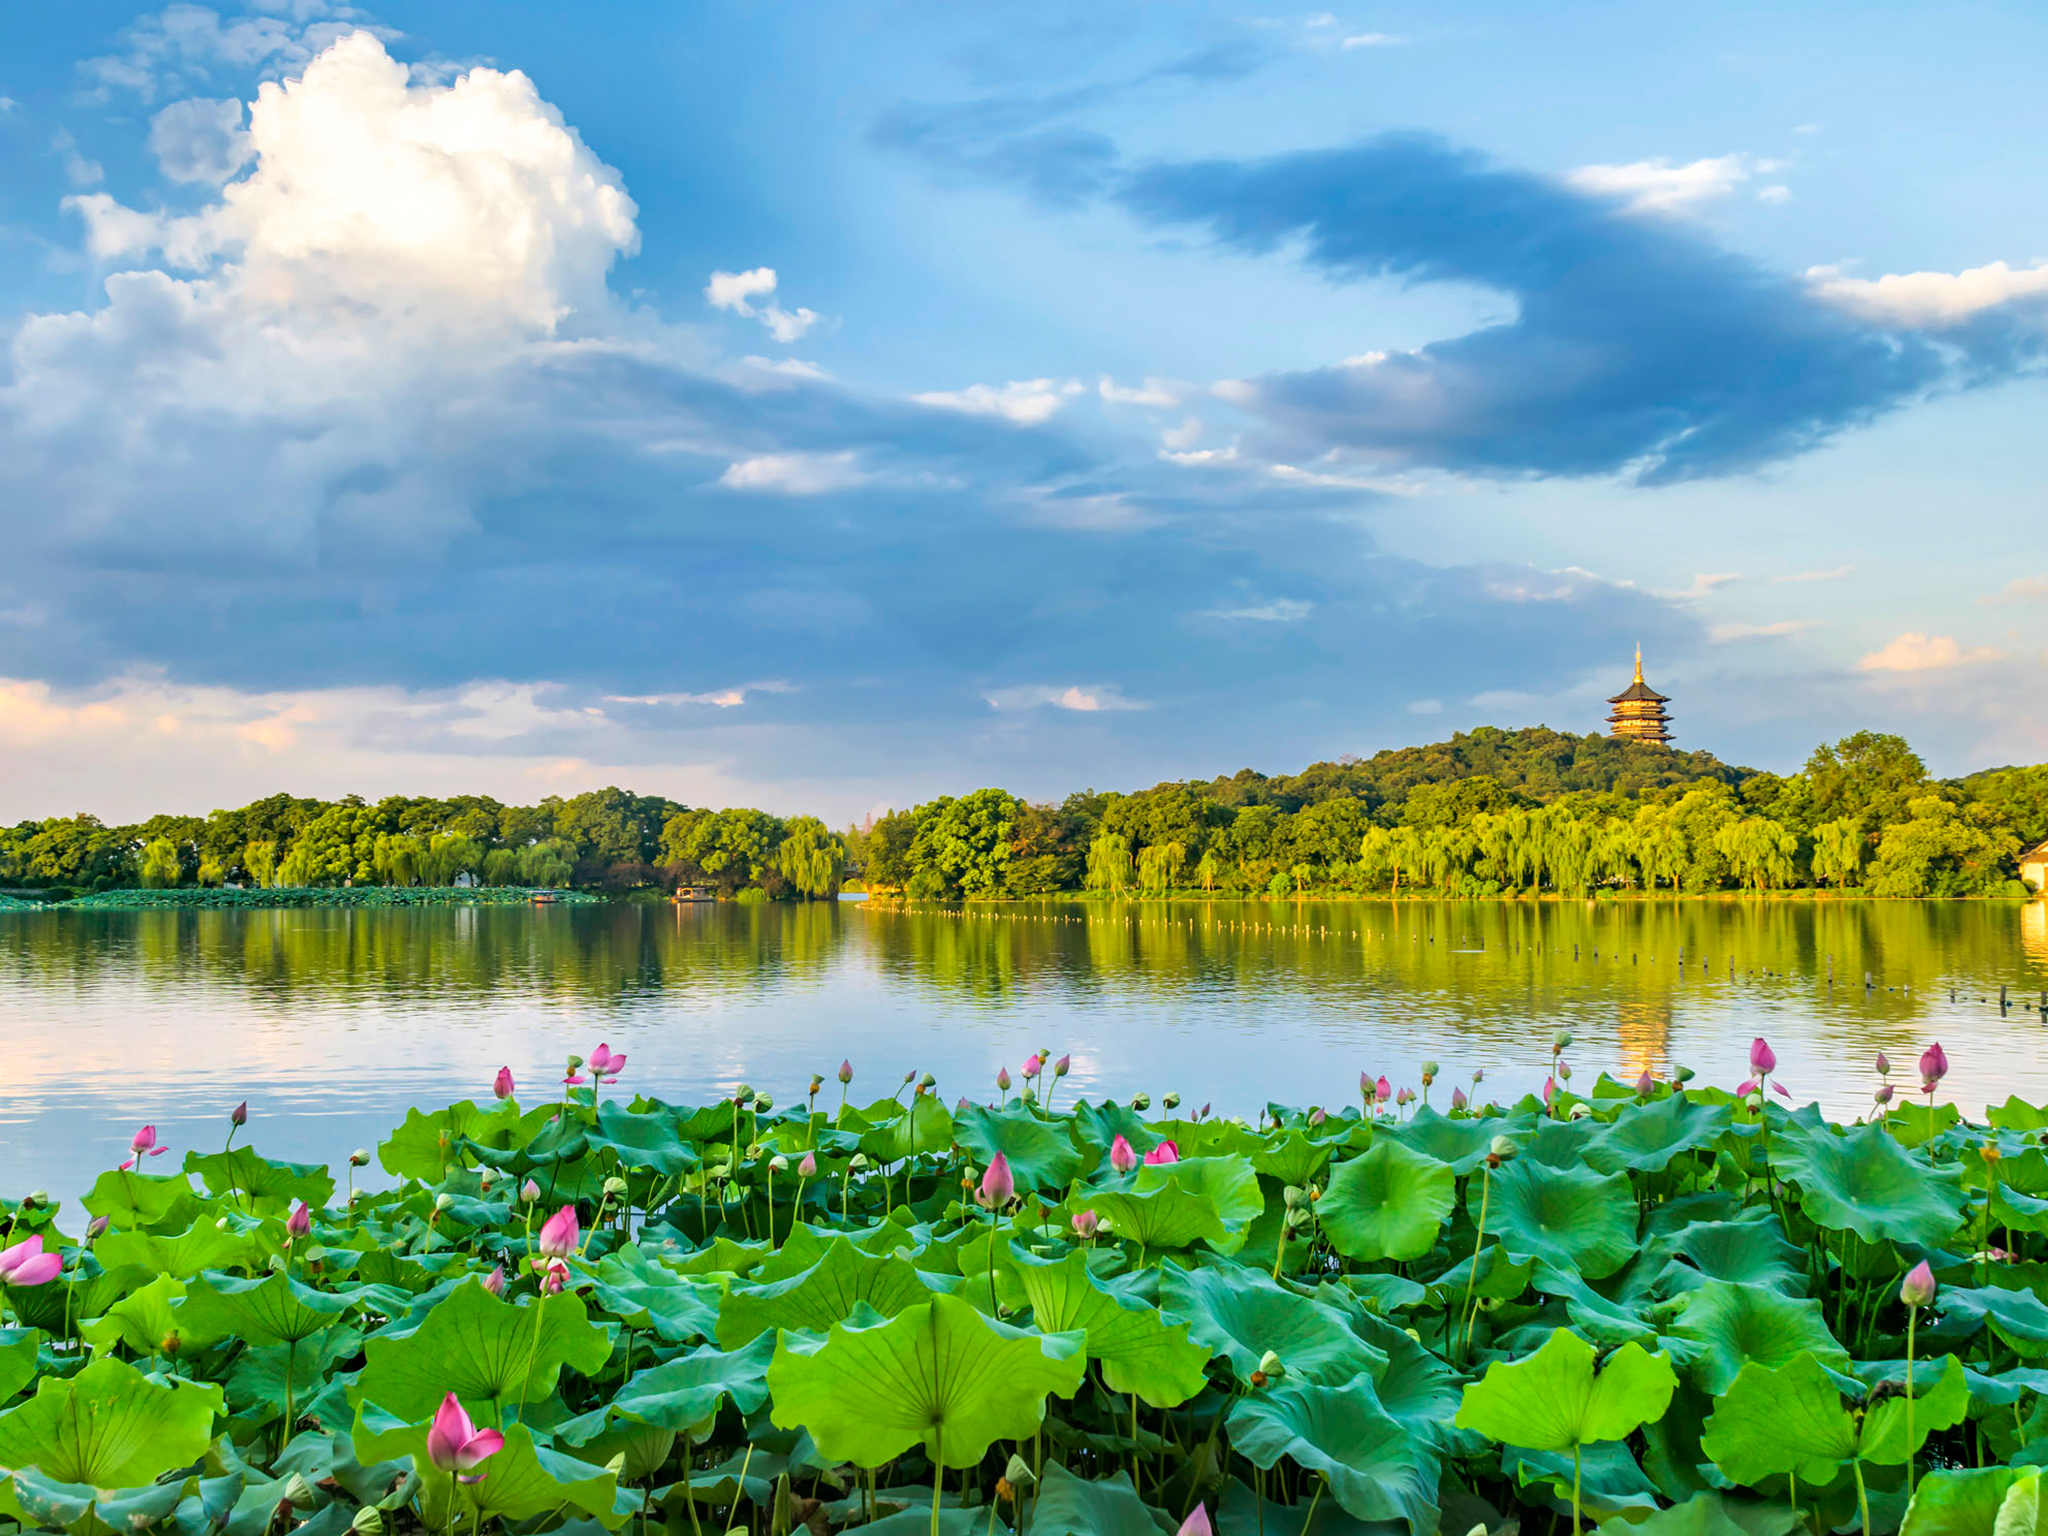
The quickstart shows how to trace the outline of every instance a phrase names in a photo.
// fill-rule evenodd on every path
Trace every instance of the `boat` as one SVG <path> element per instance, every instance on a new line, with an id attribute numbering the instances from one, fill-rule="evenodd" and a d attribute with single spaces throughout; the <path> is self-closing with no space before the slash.
<path id="1" fill-rule="evenodd" d="M 670 899 L 677 904 L 704 902 L 714 902 L 717 898 L 714 890 L 705 887 L 686 885 L 677 887 Z"/>
<path id="2" fill-rule="evenodd" d="M 552 889 L 535 889 L 530 896 L 531 903 L 535 905 L 554 904 L 558 903 L 560 899 L 559 893 Z"/>

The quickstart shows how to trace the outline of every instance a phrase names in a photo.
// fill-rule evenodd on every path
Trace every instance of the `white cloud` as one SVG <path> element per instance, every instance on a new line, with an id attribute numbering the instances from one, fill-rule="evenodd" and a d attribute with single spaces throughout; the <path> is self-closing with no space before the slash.
<path id="1" fill-rule="evenodd" d="M 19 104 L 13 98 L 0 96 L 0 113 L 12 112 Z"/>
<path id="2" fill-rule="evenodd" d="M 1685 210 L 1706 201 L 1728 196 L 1753 173 L 1750 157 L 1739 153 L 1679 164 L 1660 158 L 1621 164 L 1585 165 L 1566 176 L 1569 185 L 1596 195 L 1628 199 L 1629 211 L 1675 212 Z"/>
<path id="3" fill-rule="evenodd" d="M 1793 195 L 1789 187 L 1779 184 L 1769 184 L 1758 189 L 1756 196 L 1759 201 L 1775 204 L 1780 204 L 1790 201 Z"/>
<path id="4" fill-rule="evenodd" d="M 255 157 L 255 148 L 251 136 L 242 126 L 244 104 L 236 98 L 217 100 L 197 98 L 169 104 L 152 118 L 149 145 L 165 175 L 177 181 L 220 185 Z"/>
<path id="5" fill-rule="evenodd" d="M 1098 389 L 1102 398 L 1109 403 L 1166 408 L 1176 407 L 1184 396 L 1187 387 L 1158 377 L 1147 376 L 1140 388 L 1118 387 L 1109 376 L 1105 375 L 1099 379 Z"/>
<path id="6" fill-rule="evenodd" d="M 133 24 L 122 33 L 123 52 L 83 61 L 81 72 L 96 83 L 96 94 L 103 96 L 116 89 L 133 92 L 146 101 L 154 98 L 165 86 L 207 79 L 215 69 L 280 71 L 303 66 L 336 41 L 356 29 L 358 12 L 352 7 L 323 0 L 292 0 L 291 4 L 263 6 L 269 11 L 290 11 L 292 15 L 253 15 L 224 21 L 217 11 L 198 4 L 176 3 Z"/>
<path id="7" fill-rule="evenodd" d="M 985 693 L 984 698 L 991 707 L 1001 712 L 1044 707 L 1086 713 L 1137 710 L 1149 707 L 1142 703 L 1124 698 L 1114 685 L 1092 684 L 1065 686 L 1026 685 L 992 690 Z"/>
<path id="8" fill-rule="evenodd" d="M 1347 36 L 1342 40 L 1341 47 L 1346 50 L 1396 45 L 1402 40 L 1394 35 L 1377 31 Z"/>
<path id="9" fill-rule="evenodd" d="M 1166 448 L 1179 449 L 1191 448 L 1202 437 L 1204 425 L 1200 419 L 1188 414 L 1177 427 L 1166 429 L 1161 433 L 1161 441 Z"/>
<path id="10" fill-rule="evenodd" d="M 1194 450 L 1161 449 L 1158 456 L 1162 460 L 1184 466 L 1207 466 L 1231 463 L 1237 460 L 1239 453 L 1238 447 L 1234 444 L 1226 447 Z"/>
<path id="11" fill-rule="evenodd" d="M 1987 605 L 2029 602 L 2048 600 L 2048 574 L 2013 579 L 1999 592 L 1981 600 Z"/>
<path id="12" fill-rule="evenodd" d="M 1917 631 L 1900 634 L 1879 650 L 1863 657 L 1858 664 L 1861 671 L 1911 673 L 1978 664 L 2002 659 L 2002 653 L 1991 647 L 1965 648 L 1951 636 L 1931 636 Z"/>
<path id="13" fill-rule="evenodd" d="M 749 693 L 769 693 L 782 694 L 796 691 L 792 685 L 778 681 L 743 685 L 711 692 L 696 693 L 680 692 L 646 695 L 606 695 L 604 703 L 643 707 L 708 707 L 727 709 L 743 706 Z"/>
<path id="14" fill-rule="evenodd" d="M 1696 573 L 1686 595 L 1704 595 L 1710 593 L 1718 588 L 1744 579 L 1740 573 Z"/>
<path id="15" fill-rule="evenodd" d="M 1303 621 L 1313 612 L 1314 603 L 1293 599 L 1275 599 L 1268 601 L 1227 608 L 1218 608 L 1205 611 L 1203 616 L 1223 620 L 1276 623 L 1291 623 Z"/>
<path id="16" fill-rule="evenodd" d="M 705 289 L 705 296 L 711 307 L 760 320 L 777 342 L 793 343 L 809 331 L 821 318 L 813 311 L 803 307 L 788 312 L 773 302 L 757 306 L 752 302 L 755 298 L 773 296 L 779 283 L 774 268 L 761 267 L 738 273 L 715 271 Z"/>
<path id="17" fill-rule="evenodd" d="M 104 179 L 103 166 L 82 154 L 69 130 L 59 130 L 51 139 L 51 149 L 57 153 L 64 168 L 67 180 L 73 187 L 85 187 L 100 184 Z"/>
<path id="18" fill-rule="evenodd" d="M 1276 463 L 1267 467 L 1269 475 L 1286 483 L 1305 487 L 1367 490 L 1402 496 L 1417 496 L 1423 494 L 1423 488 L 1417 481 L 1306 470 L 1290 464 Z"/>
<path id="19" fill-rule="evenodd" d="M 1856 568 L 1852 563 L 1842 566 L 1774 576 L 1769 579 L 1772 584 L 1829 582 L 1847 579 Z"/>
<path id="20" fill-rule="evenodd" d="M 2048 299 L 2048 262 L 2017 270 L 2000 261 L 1956 273 L 1926 272 L 1886 275 L 1873 280 L 1849 278 L 1837 267 L 1813 267 L 1806 274 L 1816 294 L 1869 320 L 1916 329 L 1939 330 L 1964 324 L 1982 312 L 2008 304 Z"/>
<path id="21" fill-rule="evenodd" d="M 1721 644 L 1781 638 L 1806 632 L 1819 627 L 1821 621 L 1808 619 L 1779 621 L 1759 624 L 1739 623 L 1716 624 L 1709 629 L 1708 638 L 1710 643 Z"/>
<path id="22" fill-rule="evenodd" d="M 1406 706 L 1407 712 L 1419 716 L 1430 716 L 1442 714 L 1444 707 L 1440 700 L 1431 698 L 1413 701 Z"/>
<path id="23" fill-rule="evenodd" d="M 998 387 L 978 383 L 961 390 L 918 393 L 910 397 L 918 403 L 973 415 L 996 416 L 1020 425 L 1038 425 L 1050 419 L 1060 408 L 1066 398 L 1081 391 L 1078 382 L 1045 378 L 1011 382 Z"/>
<path id="24" fill-rule="evenodd" d="M 856 486 L 869 478 L 857 467 L 855 452 L 848 450 L 830 454 L 796 452 L 759 455 L 730 464 L 720 477 L 720 483 L 733 489 L 794 495 L 813 495 Z"/>

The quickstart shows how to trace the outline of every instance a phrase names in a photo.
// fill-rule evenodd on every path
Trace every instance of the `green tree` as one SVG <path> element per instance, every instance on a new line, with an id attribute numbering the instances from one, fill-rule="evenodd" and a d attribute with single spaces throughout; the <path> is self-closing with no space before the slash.
<path id="1" fill-rule="evenodd" d="M 2012 875 L 2014 858 L 2021 846 L 2019 838 L 2008 829 L 1989 823 L 1989 815 L 1982 807 L 1960 808 L 1940 795 L 1926 795 L 1908 802 L 1909 818 L 1884 829 L 1867 888 L 1874 895 L 1891 897 L 1956 896 L 1982 893 L 1997 888 Z"/>
<path id="2" fill-rule="evenodd" d="M 242 852 L 242 864 L 254 885 L 259 888 L 267 888 L 273 884 L 277 871 L 278 864 L 276 843 L 268 840 L 250 842 Z"/>
<path id="3" fill-rule="evenodd" d="M 1859 821 L 1867 834 L 1910 817 L 1910 801 L 1923 794 L 1928 779 L 1924 764 L 1902 736 L 1861 730 L 1832 744 L 1815 748 L 1803 770 L 1815 822 L 1845 817 Z"/>
<path id="4" fill-rule="evenodd" d="M 1821 824 L 1814 829 L 1811 870 L 1817 884 L 1833 883 L 1838 889 L 1853 884 L 1862 867 L 1866 841 L 1861 825 L 1855 818 L 1844 816 Z"/>
<path id="5" fill-rule="evenodd" d="M 1086 872 L 1087 888 L 1116 895 L 1128 886 L 1132 871 L 1132 861 L 1129 841 L 1123 834 L 1105 829 L 1098 834 L 1088 848 Z"/>
<path id="6" fill-rule="evenodd" d="M 1715 836 L 1716 847 L 1740 881 L 1756 891 L 1781 888 L 1792 882 L 1798 839 L 1780 824 L 1767 818 L 1748 816 L 1721 826 Z"/>
<path id="7" fill-rule="evenodd" d="M 148 843 L 143 850 L 139 866 L 140 883 L 146 888 L 167 888 L 179 884 L 181 866 L 177 847 L 167 838 L 159 837 Z"/>
<path id="8" fill-rule="evenodd" d="M 1023 808 L 1022 802 L 1002 789 L 984 788 L 957 799 L 945 798 L 917 810 L 918 831 L 909 856 L 914 870 L 935 876 L 941 893 L 948 897 L 983 897 L 1001 894 L 1012 849 L 1012 835 Z"/>
<path id="9" fill-rule="evenodd" d="M 776 864 L 780 873 L 800 893 L 815 899 L 836 899 L 846 864 L 846 846 L 817 817 L 800 816 L 789 821 L 776 852 Z"/>

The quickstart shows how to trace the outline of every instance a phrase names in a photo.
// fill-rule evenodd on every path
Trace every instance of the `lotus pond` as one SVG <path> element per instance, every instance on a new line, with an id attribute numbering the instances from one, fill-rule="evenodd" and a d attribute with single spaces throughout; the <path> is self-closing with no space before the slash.
<path id="1" fill-rule="evenodd" d="M 1783 1536 L 1855 1529 L 1925 1536 L 2018 1536 L 2043 1522 L 2038 1463 L 2048 1460 L 2048 1110 L 2012 1098 L 1973 1124 L 1936 1096 L 1945 1061 L 1933 1049 L 1879 1117 L 1840 1125 L 1776 1095 L 1766 1047 L 1737 1092 L 1645 1077 L 1487 1104 L 1485 1084 L 1427 1083 L 1416 1101 L 1369 1081 L 1350 1099 L 1226 1119 L 1174 1102 L 1078 1100 L 1046 1057 L 952 1105 L 927 1075 L 879 1096 L 847 1069 L 778 1096 L 743 1086 L 711 1103 L 677 1106 L 618 1087 L 624 1060 L 601 1048 L 532 1104 L 502 1074 L 492 1094 L 420 1111 L 338 1169 L 265 1157 L 225 1118 L 211 1148 L 170 1149 L 146 1126 L 80 1204 L 7 1200 L 0 1371 L 0 1521 L 83 1536 L 384 1532 L 921 1532 L 1136 1536 L 1159 1532 L 1421 1536 L 1611 1525 L 1655 1536 Z"/>

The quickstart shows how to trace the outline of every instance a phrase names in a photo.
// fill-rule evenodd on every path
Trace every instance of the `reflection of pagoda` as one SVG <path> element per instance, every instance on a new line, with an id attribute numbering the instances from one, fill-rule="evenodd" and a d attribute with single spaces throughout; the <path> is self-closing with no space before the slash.
<path id="1" fill-rule="evenodd" d="M 1637 646 L 1634 679 L 1628 688 L 1608 700 L 1615 710 L 1608 718 L 1614 736 L 1641 741 L 1666 743 L 1670 740 L 1669 719 L 1664 708 L 1668 698 L 1650 688 L 1643 679 L 1641 649 Z"/>

